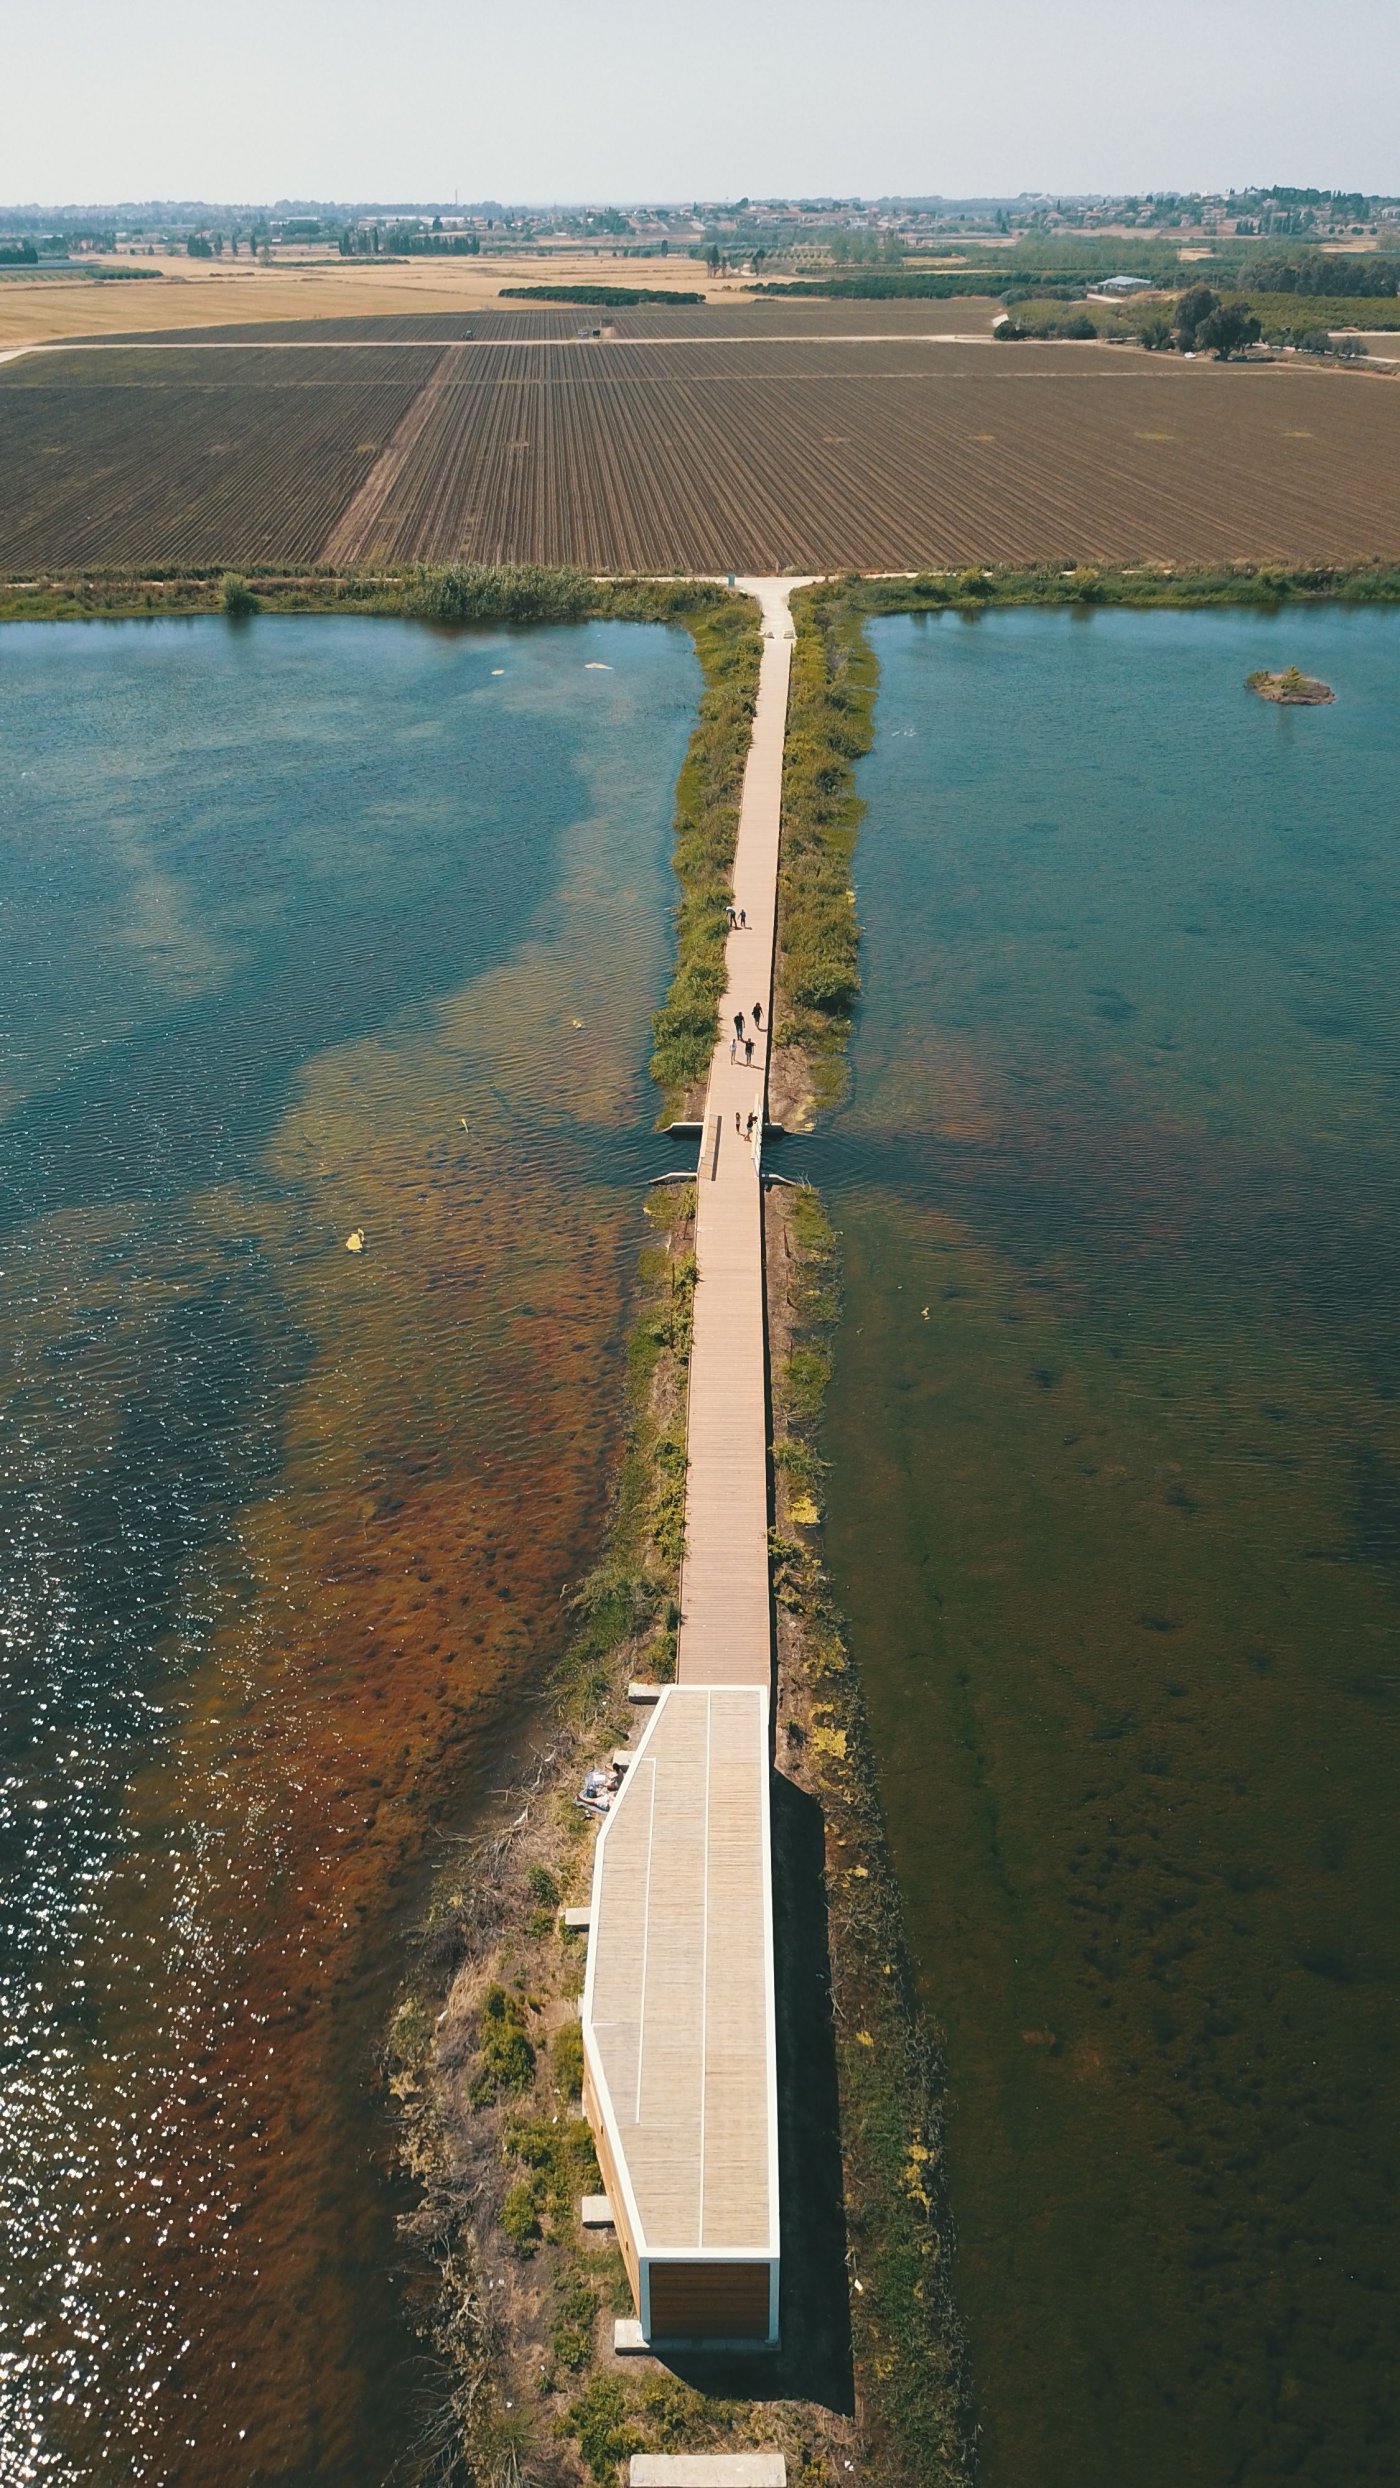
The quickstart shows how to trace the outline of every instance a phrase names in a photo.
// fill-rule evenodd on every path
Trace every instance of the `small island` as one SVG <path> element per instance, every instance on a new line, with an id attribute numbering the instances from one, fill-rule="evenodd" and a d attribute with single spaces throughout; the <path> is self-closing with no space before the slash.
<path id="1" fill-rule="evenodd" d="M 1247 678 L 1247 687 L 1264 699 L 1284 705 L 1318 705 L 1333 702 L 1336 696 L 1332 688 L 1319 679 L 1306 676 L 1294 665 L 1280 672 L 1256 671 Z"/>

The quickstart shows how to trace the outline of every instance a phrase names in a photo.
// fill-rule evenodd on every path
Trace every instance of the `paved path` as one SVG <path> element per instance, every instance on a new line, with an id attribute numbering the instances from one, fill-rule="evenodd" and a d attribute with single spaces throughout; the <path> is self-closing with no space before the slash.
<path id="1" fill-rule="evenodd" d="M 759 1153 L 767 1095 L 768 1033 L 772 1005 L 782 771 L 793 632 L 788 599 L 801 580 L 744 578 L 736 584 L 761 603 L 764 641 L 753 736 L 744 780 L 734 872 L 734 902 L 748 920 L 727 942 L 728 984 L 709 1079 L 699 1168 L 696 1237 L 698 1276 L 689 1389 L 685 1552 L 680 1587 L 679 1682 L 770 1685 L 772 1664 L 768 1537 L 768 1424 L 762 1216 Z M 751 1066 L 742 1041 L 730 1060 L 736 1012 L 751 1035 L 755 1002 L 763 1011 Z"/>
<path id="2" fill-rule="evenodd" d="M 264 334 L 211 338 L 192 332 L 173 338 L 157 334 L 131 333 L 118 338 L 50 338 L 22 341 L 0 351 L 0 363 L 35 354 L 224 353 L 298 352 L 399 353 L 407 346 L 431 353 L 435 348 L 468 346 L 505 352 L 526 344 L 556 348 L 585 343 L 594 351 L 647 348 L 678 349 L 714 345 L 764 347 L 782 344 L 856 346 L 873 343 L 916 346 L 926 344 L 988 345 L 992 332 L 897 331 L 843 332 L 772 332 L 551 337 L 538 336 L 466 336 L 454 339 L 417 336 L 331 337 L 269 338 Z"/>

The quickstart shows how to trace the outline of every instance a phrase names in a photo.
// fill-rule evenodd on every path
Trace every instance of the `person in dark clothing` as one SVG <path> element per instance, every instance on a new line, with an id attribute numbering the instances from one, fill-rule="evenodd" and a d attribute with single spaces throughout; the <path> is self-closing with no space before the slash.
<path id="1" fill-rule="evenodd" d="M 751 1036 L 745 1040 L 745 1056 L 746 1064 L 752 1065 L 754 1057 L 754 1040 Z"/>
<path id="2" fill-rule="evenodd" d="M 756 1029 L 761 1029 L 762 1023 L 762 1006 L 757 1001 L 753 1007 L 752 1016 L 753 1022 Z"/>
<path id="3" fill-rule="evenodd" d="M 744 1039 L 745 1023 L 743 1012 L 737 1012 L 734 1016 L 734 1024 L 736 1035 L 741 1041 Z"/>

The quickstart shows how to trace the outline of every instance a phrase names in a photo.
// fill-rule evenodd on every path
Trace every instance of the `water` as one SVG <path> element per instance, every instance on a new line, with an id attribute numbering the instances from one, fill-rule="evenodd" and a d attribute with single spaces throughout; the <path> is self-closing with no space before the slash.
<path id="1" fill-rule="evenodd" d="M 971 2332 L 986 2488 L 1211 2488 L 1287 2480 L 1345 2488 L 1396 2478 L 1397 1627 L 1400 1623 L 1400 851 L 1400 614 L 1008 614 L 875 625 L 882 684 L 858 870 L 866 981 L 852 1097 L 819 1161 L 843 1235 L 847 1291 L 831 1423 L 831 1551 L 872 1710 L 882 1781 L 924 1989 L 948 2036 L 958 2296 Z M 1255 701 L 1242 678 L 1295 660 L 1337 687 L 1335 707 L 1290 713 Z"/>
<path id="2" fill-rule="evenodd" d="M 5 2212 L 0 2271 L 4 2481 L 380 2482 L 432 2395 L 405 2322 L 375 2049 L 404 1960 L 404 1932 L 449 1828 L 469 1827 L 505 1728 L 560 1640 L 560 1588 L 591 1556 L 615 1440 L 620 1338 L 648 1151 L 647 1016 L 666 979 L 670 800 L 698 689 L 693 654 L 680 634 L 622 626 L 454 638 L 389 621 L 279 620 L 7 629 L 0 641 L 0 1391 L 0 1892 Z"/>

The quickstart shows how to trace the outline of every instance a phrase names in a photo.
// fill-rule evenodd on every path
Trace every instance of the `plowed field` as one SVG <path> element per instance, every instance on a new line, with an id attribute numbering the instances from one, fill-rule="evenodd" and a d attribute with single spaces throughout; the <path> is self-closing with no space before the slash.
<path id="1" fill-rule="evenodd" d="M 20 361 L 0 373 L 0 569 L 146 565 L 159 568 L 315 562 L 331 526 L 377 462 L 438 359 L 438 351 L 403 349 L 372 354 L 190 354 L 98 351 Z"/>
<path id="2" fill-rule="evenodd" d="M 540 313 L 500 314 L 470 342 L 441 322 L 421 345 L 404 339 L 405 321 L 361 324 L 340 344 L 317 329 L 262 345 L 64 350 L 0 369 L 0 570 L 118 564 L 364 563 L 467 558 L 577 563 L 600 570 L 894 569 L 990 562 L 1347 561 L 1400 554 L 1400 388 L 1386 378 L 1292 367 L 1224 366 L 1090 346 L 936 342 L 929 328 L 965 306 L 932 304 L 890 323 L 888 306 L 841 307 L 840 333 L 794 335 L 789 310 L 627 315 L 632 338 L 543 343 Z"/>

